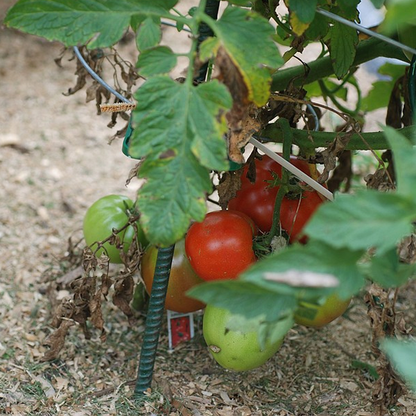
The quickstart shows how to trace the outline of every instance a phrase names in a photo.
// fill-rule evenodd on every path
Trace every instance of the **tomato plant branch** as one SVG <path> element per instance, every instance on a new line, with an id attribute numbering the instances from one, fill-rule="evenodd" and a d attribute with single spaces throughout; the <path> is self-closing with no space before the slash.
<path id="1" fill-rule="evenodd" d="M 299 86 L 311 83 L 334 74 L 331 58 L 328 55 L 305 65 L 301 65 L 277 71 L 272 77 L 271 91 L 281 91 L 286 89 L 292 81 L 294 86 Z M 396 58 L 405 62 L 409 62 L 401 50 L 378 39 L 372 38 L 363 41 L 358 45 L 353 66 L 357 66 L 361 64 L 369 61 L 378 57 Z"/>
<path id="2" fill-rule="evenodd" d="M 291 128 L 293 136 L 293 144 L 305 149 L 310 150 L 320 147 L 326 147 L 337 137 L 341 137 L 350 133 L 336 132 L 310 131 Z M 382 150 L 389 149 L 390 145 L 386 139 L 383 130 L 377 132 L 353 133 L 346 147 L 346 150 L 369 150 L 369 146 L 374 150 Z M 284 138 L 284 133 L 279 123 L 269 124 L 264 130 L 258 133 L 262 140 L 266 140 L 278 143 L 282 143 Z M 414 136 L 414 126 L 409 126 L 398 130 L 398 131 L 411 141 Z"/>

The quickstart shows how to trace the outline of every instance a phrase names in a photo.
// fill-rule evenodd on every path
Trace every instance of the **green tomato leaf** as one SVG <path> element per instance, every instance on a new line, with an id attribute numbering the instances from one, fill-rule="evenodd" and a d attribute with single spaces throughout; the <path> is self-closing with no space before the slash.
<path id="1" fill-rule="evenodd" d="M 141 24 L 138 30 L 136 40 L 137 50 L 142 51 L 154 47 L 158 45 L 160 41 L 162 36 L 161 25 L 160 19 L 152 17 L 147 17 Z"/>
<path id="2" fill-rule="evenodd" d="M 385 288 L 399 287 L 405 284 L 408 280 L 411 277 L 415 274 L 416 268 L 416 264 L 405 264 L 400 262 L 396 247 L 381 255 L 377 254 L 371 258 L 371 263 L 362 265 L 363 270 L 371 279 L 373 281 Z"/>
<path id="3" fill-rule="evenodd" d="M 347 299 L 358 292 L 364 284 L 365 278 L 357 264 L 364 254 L 364 250 L 350 250 L 345 248 L 339 249 L 311 239 L 306 246 L 295 244 L 279 252 L 270 255 L 256 263 L 241 275 L 240 279 L 245 281 L 254 283 L 266 289 L 285 295 L 291 295 L 304 300 L 313 300 L 336 291 L 342 299 Z M 339 282 L 339 287 L 324 287 L 321 279 L 323 275 L 329 275 L 337 278 Z M 295 274 L 302 275 L 304 284 L 295 283 L 292 279 Z M 273 275 L 279 275 L 279 282 L 273 280 Z"/>
<path id="4" fill-rule="evenodd" d="M 323 39 L 327 34 L 329 30 L 329 22 L 328 18 L 319 14 L 317 14 L 314 19 L 309 25 L 306 31 L 305 32 L 305 36 L 310 40 L 316 40 Z"/>
<path id="5" fill-rule="evenodd" d="M 317 5 L 317 0 L 289 0 L 288 5 L 290 12 L 296 15 L 300 22 L 307 24 L 311 23 L 314 19 Z"/>
<path id="6" fill-rule="evenodd" d="M 246 319 L 256 319 L 260 317 L 263 321 L 272 322 L 276 321 L 289 314 L 295 310 L 297 306 L 296 298 L 292 295 L 279 294 L 266 288 L 261 287 L 255 282 L 242 281 L 243 280 L 222 280 L 204 283 L 193 288 L 187 292 L 188 295 L 202 301 L 207 304 L 211 304 L 217 307 L 228 309 L 233 314 L 241 315 Z"/>
<path id="7" fill-rule="evenodd" d="M 411 222 L 416 218 L 416 210 L 414 204 L 406 198 L 394 193 L 383 193 L 372 190 L 360 190 L 353 194 L 338 194 L 334 201 L 321 206 L 305 227 L 305 233 L 311 236 L 316 240 L 324 242 L 336 248 L 347 248 L 351 250 L 363 250 L 375 247 L 380 255 L 396 246 L 401 239 L 412 232 Z"/>
<path id="8" fill-rule="evenodd" d="M 397 194 L 402 195 L 412 201 L 416 205 L 416 197 L 414 190 L 416 182 L 416 166 L 415 162 L 416 158 L 416 148 L 409 140 L 396 130 L 391 127 L 385 126 L 384 131 L 394 155 L 394 166 L 397 184 Z M 416 129 L 413 133 L 413 140 L 416 136 Z M 416 206 L 413 208 L 416 212 Z"/>
<path id="9" fill-rule="evenodd" d="M 381 348 L 386 354 L 393 366 L 404 379 L 412 390 L 416 391 L 416 340 L 406 342 L 393 339 L 386 339 L 381 342 Z"/>
<path id="10" fill-rule="evenodd" d="M 205 60 L 216 54 L 219 48 L 223 48 L 240 74 L 248 91 L 248 101 L 253 102 L 258 106 L 264 105 L 267 101 L 270 94 L 271 72 L 283 65 L 284 62 L 272 38 L 274 34 L 274 29 L 265 18 L 254 12 L 235 7 L 228 6 L 218 21 L 211 21 L 210 24 L 215 34 L 217 39 L 207 39 L 201 46 L 201 58 Z"/>
<path id="11" fill-rule="evenodd" d="M 372 111 L 379 108 L 384 108 L 388 106 L 389 100 L 395 83 L 404 73 L 407 65 L 399 65 L 390 63 L 386 63 L 378 69 L 379 74 L 389 77 L 389 79 L 377 81 L 373 83 L 371 88 L 366 97 L 363 98 L 362 103 L 362 109 L 365 111 Z"/>
<path id="12" fill-rule="evenodd" d="M 139 177 L 147 179 L 138 192 L 138 204 L 141 215 L 141 223 L 147 237 L 152 243 L 166 246 L 174 243 L 184 236 L 191 220 L 202 221 L 206 212 L 205 195 L 211 191 L 210 170 L 222 171 L 228 168 L 226 143 L 223 136 L 226 131 L 225 113 L 231 106 L 231 99 L 226 87 L 217 81 L 213 81 L 194 86 L 190 83 L 179 83 L 166 76 L 155 76 L 146 81 L 136 92 L 137 105 L 132 115 L 133 131 L 129 151 L 131 156 L 144 159 L 139 171 Z"/>
<path id="13" fill-rule="evenodd" d="M 14 28 L 24 32 L 44 37 L 49 40 L 58 40 L 68 47 L 87 43 L 90 48 L 108 47 L 119 41 L 131 23 L 132 17 L 143 16 L 152 16 L 159 17 L 167 14 L 170 9 L 175 6 L 178 0 L 105 0 L 101 1 L 91 0 L 20 0 L 8 11 L 5 21 L 6 26 Z"/>
<path id="14" fill-rule="evenodd" d="M 388 106 L 391 94 L 394 86 L 395 80 L 390 80 L 388 81 L 376 81 L 372 84 L 372 88 L 368 93 L 366 97 L 363 98 L 362 103 L 362 110 L 368 112 L 373 111 L 380 108 L 385 108 Z"/>
<path id="15" fill-rule="evenodd" d="M 175 53 L 167 46 L 156 46 L 156 47 L 149 49 L 144 50 L 139 56 L 136 66 L 143 77 L 148 77 L 153 75 L 169 73 L 177 64 L 177 57 Z"/>
<path id="16" fill-rule="evenodd" d="M 343 78 L 348 72 L 355 59 L 356 51 L 356 47 L 358 44 L 358 34 L 356 30 L 338 22 L 334 22 L 329 32 L 330 40 L 330 55 L 334 71 L 338 79 Z"/>
<path id="17" fill-rule="evenodd" d="M 358 10 L 357 12 L 357 7 L 361 0 L 337 0 L 337 3 L 341 11 L 342 16 L 348 19 L 349 19 L 353 20 L 357 18 Z"/>

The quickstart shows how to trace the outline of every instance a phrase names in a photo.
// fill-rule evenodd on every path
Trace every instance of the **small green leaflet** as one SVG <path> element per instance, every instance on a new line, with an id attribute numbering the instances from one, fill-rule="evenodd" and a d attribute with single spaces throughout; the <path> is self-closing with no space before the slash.
<path id="1" fill-rule="evenodd" d="M 395 339 L 386 339 L 381 342 L 381 349 L 386 353 L 393 366 L 404 379 L 412 390 L 416 392 L 416 341 L 399 341 Z"/>
<path id="2" fill-rule="evenodd" d="M 24 32 L 44 37 L 49 40 L 56 40 L 62 42 L 66 47 L 87 44 L 89 48 L 108 47 L 119 41 L 131 23 L 132 17 L 143 16 L 165 16 L 177 2 L 177 0 L 86 0 L 19 0 L 9 11 L 5 19 L 6 26 L 15 28 Z"/>
<path id="3" fill-rule="evenodd" d="M 302 23 L 307 24 L 311 23 L 314 19 L 317 5 L 317 0 L 289 0 L 288 4 L 291 14 L 294 13 L 299 21 Z"/>
<path id="4" fill-rule="evenodd" d="M 401 239 L 412 232 L 413 228 L 411 223 L 415 218 L 415 206 L 409 199 L 394 193 L 384 193 L 371 190 L 360 190 L 353 194 L 338 194 L 333 202 L 324 204 L 319 208 L 305 228 L 305 233 L 315 240 L 321 241 L 340 249 L 344 247 L 353 250 L 363 250 L 374 247 L 380 255 L 396 246 Z"/>
<path id="5" fill-rule="evenodd" d="M 336 291 L 342 299 L 347 299 L 358 292 L 364 284 L 365 280 L 364 276 L 357 264 L 364 254 L 364 250 L 351 250 L 344 248 L 340 249 L 332 247 L 311 238 L 307 245 L 296 244 L 288 247 L 284 250 L 270 255 L 256 263 L 241 275 L 240 279 L 257 285 L 283 295 L 291 295 L 304 300 L 313 300 Z M 283 274 L 290 271 L 305 272 L 312 272 L 308 280 L 309 285 L 296 285 L 288 279 L 287 283 L 266 280 L 265 276 L 271 273 Z M 327 274 L 336 277 L 339 281 L 339 287 L 322 287 L 319 280 L 319 274 Z M 312 273 L 318 273 L 317 277 Z"/>
<path id="6" fill-rule="evenodd" d="M 397 183 L 397 194 L 407 198 L 413 202 L 414 217 L 413 220 L 416 220 L 416 197 L 415 193 L 416 179 L 416 147 L 409 140 L 396 130 L 391 127 L 386 126 L 384 129 L 385 134 L 393 152 L 395 164 L 394 165 Z M 416 136 L 416 130 L 414 130 L 413 135 L 414 139 Z"/>
<path id="7" fill-rule="evenodd" d="M 328 18 L 319 14 L 316 14 L 314 19 L 309 25 L 304 34 L 305 34 L 306 38 L 312 40 L 317 40 L 322 39 L 325 37 L 329 30 L 329 22 Z"/>
<path id="8" fill-rule="evenodd" d="M 222 46 L 241 73 L 249 93 L 248 99 L 258 106 L 264 105 L 267 101 L 270 94 L 271 71 L 282 66 L 284 62 L 273 40 L 274 30 L 267 20 L 259 14 L 240 8 L 228 6 L 218 21 L 211 20 L 210 24 L 215 34 L 218 39 L 209 39 L 201 45 L 201 59 L 208 59 Z"/>
<path id="9" fill-rule="evenodd" d="M 152 17 L 148 17 L 140 24 L 137 34 L 136 40 L 137 50 L 142 51 L 154 47 L 158 45 L 160 41 L 162 36 L 161 25 L 160 19 Z"/>
<path id="10" fill-rule="evenodd" d="M 211 191 L 210 170 L 222 171 L 228 168 L 226 144 L 223 136 L 226 131 L 225 113 L 232 105 L 230 94 L 225 86 L 216 81 L 206 82 L 195 87 L 190 83 L 179 83 L 166 76 L 153 76 L 134 93 L 138 104 L 132 114 L 133 130 L 129 152 L 134 158 L 145 158 L 139 170 L 139 177 L 147 179 L 138 192 L 138 206 L 141 213 L 141 223 L 148 239 L 155 244 L 166 246 L 174 243 L 184 236 L 191 220 L 202 221 L 206 211 L 205 195 Z"/>
<path id="11" fill-rule="evenodd" d="M 139 74 L 145 78 L 153 75 L 169 73 L 176 65 L 177 61 L 177 57 L 175 53 L 167 46 L 156 46 L 156 47 L 149 49 L 144 50 L 139 56 L 136 65 L 139 71 Z"/>
<path id="12" fill-rule="evenodd" d="M 372 111 L 379 108 L 383 108 L 388 106 L 390 96 L 394 85 L 397 79 L 404 75 L 406 65 L 400 64 L 386 63 L 377 70 L 379 74 L 388 76 L 391 79 L 377 81 L 372 84 L 372 87 L 366 97 L 362 101 L 362 111 Z"/>
<path id="13" fill-rule="evenodd" d="M 358 34 L 356 30 L 341 23 L 337 22 L 333 22 L 333 26 L 331 27 L 329 32 L 330 38 L 330 55 L 334 71 L 338 79 L 343 78 L 348 72 L 352 64 L 353 64 L 356 53 L 356 47 L 358 44 Z"/>
<path id="14" fill-rule="evenodd" d="M 361 0 L 337 0 L 337 3 L 341 11 L 342 16 L 348 19 L 354 20 L 357 18 L 358 10 L 357 12 L 357 7 Z"/>

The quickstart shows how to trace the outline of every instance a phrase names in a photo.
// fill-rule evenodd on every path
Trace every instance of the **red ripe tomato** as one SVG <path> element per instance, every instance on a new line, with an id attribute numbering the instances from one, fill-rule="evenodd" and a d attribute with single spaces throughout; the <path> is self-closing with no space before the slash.
<path id="1" fill-rule="evenodd" d="M 167 292 L 165 303 L 165 308 L 175 312 L 184 313 L 190 313 L 204 308 L 205 304 L 195 299 L 186 296 L 186 292 L 195 286 L 203 282 L 195 272 L 189 262 L 185 252 L 185 245 L 184 240 L 180 240 L 175 245 Z M 153 281 L 158 250 L 154 245 L 150 245 L 145 251 L 141 260 L 141 274 L 148 294 L 150 295 Z"/>
<path id="2" fill-rule="evenodd" d="M 245 166 L 241 177 L 241 187 L 234 198 L 229 202 L 228 209 L 243 212 L 251 218 L 262 232 L 266 232 L 270 231 L 272 224 L 275 201 L 279 186 L 271 187 L 270 181 L 274 180 L 273 173 L 280 178 L 282 170 L 281 165 L 276 162 L 267 155 L 263 155 L 261 160 L 255 159 L 256 171 L 256 179 L 253 184 L 247 177 L 248 165 Z M 289 233 L 291 242 L 295 241 L 306 223 L 316 209 L 323 201 L 317 192 L 305 192 L 301 195 L 303 196 L 292 199 L 288 196 L 283 199 L 281 208 L 280 217 L 282 228 Z M 290 162 L 306 174 L 310 175 L 310 170 L 307 162 L 296 158 L 295 156 L 291 156 Z"/>
<path id="3" fill-rule="evenodd" d="M 225 279 L 234 279 L 250 265 L 256 261 L 252 246 L 252 242 L 255 232 L 252 226 L 248 220 L 238 212 L 228 211 L 216 211 L 208 213 L 202 222 L 193 223 L 189 229 L 185 239 L 185 250 L 191 264 L 196 272 L 202 279 L 207 281 Z"/>
<path id="4" fill-rule="evenodd" d="M 318 207 L 324 202 L 318 193 L 314 191 L 304 191 L 302 194 L 298 195 L 294 198 L 285 197 L 282 202 L 280 213 L 280 222 L 282 227 L 289 235 L 290 243 L 297 240 L 302 243 L 307 243 L 307 237 L 302 235 L 302 231 L 304 227 Z"/>

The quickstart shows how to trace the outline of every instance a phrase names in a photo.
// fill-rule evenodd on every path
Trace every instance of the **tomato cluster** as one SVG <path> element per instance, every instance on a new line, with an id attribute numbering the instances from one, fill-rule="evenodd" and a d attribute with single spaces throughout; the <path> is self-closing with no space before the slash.
<path id="1" fill-rule="evenodd" d="M 255 160 L 255 178 L 252 182 L 248 177 L 249 165 L 244 166 L 241 177 L 241 188 L 229 203 L 228 210 L 209 212 L 202 222 L 196 222 L 191 225 L 184 239 L 176 243 L 173 258 L 165 303 L 165 308 L 176 312 L 187 313 L 205 308 L 204 319 L 204 336 L 214 357 L 222 366 L 239 371 L 254 368 L 262 364 L 280 348 L 284 335 L 273 344 L 268 344 L 264 350 L 259 349 L 257 333 L 242 334 L 226 328 L 226 321 L 230 315 L 228 311 L 208 305 L 187 296 L 187 292 L 193 287 L 207 281 L 227 279 L 236 279 L 245 270 L 257 260 L 253 247 L 253 241 L 259 232 L 268 233 L 272 226 L 276 197 L 281 185 L 282 167 L 267 155 Z M 103 240 L 113 233 L 115 229 L 122 229 L 118 236 L 123 249 L 127 250 L 133 237 L 133 231 L 127 223 L 131 217 L 130 211 L 134 208 L 132 201 L 125 197 L 110 195 L 98 201 L 89 208 L 84 219 L 84 233 L 87 244 L 94 246 L 97 240 Z M 303 228 L 317 208 L 323 203 L 321 196 L 313 191 L 292 192 L 296 184 L 289 182 L 291 191 L 282 199 L 280 210 L 280 225 L 288 233 L 290 243 L 297 241 L 305 243 L 308 237 L 301 233 Z M 350 301 L 342 301 L 335 296 L 329 297 L 323 305 L 301 303 L 293 318 L 297 324 L 319 328 L 344 313 Z M 147 294 L 151 292 L 156 265 L 158 249 L 153 245 L 148 245 L 141 258 L 141 273 Z M 118 248 L 106 243 L 97 255 L 104 249 L 112 262 L 122 262 Z M 305 173 L 310 174 L 309 164 L 295 157 L 291 157 L 291 163 Z M 139 237 L 143 247 L 147 243 L 138 223 Z"/>
<path id="2" fill-rule="evenodd" d="M 263 233 L 270 231 L 272 225 L 276 196 L 279 189 L 279 185 L 273 186 L 273 182 L 282 177 L 282 166 L 265 154 L 259 159 L 254 159 L 255 167 L 255 179 L 253 182 L 248 178 L 249 167 L 248 163 L 244 168 L 241 177 L 241 187 L 234 198 L 230 200 L 228 207 L 230 209 L 242 212 L 249 216 Z M 301 191 L 303 192 L 290 193 L 285 196 L 281 204 L 280 213 L 280 222 L 283 229 L 288 233 L 290 242 L 299 241 L 305 243 L 307 239 L 301 235 L 303 228 L 316 210 L 323 202 L 322 198 L 316 191 Z M 291 156 L 290 162 L 296 167 L 306 174 L 310 176 L 310 170 L 307 162 L 297 158 L 295 156 Z"/>

